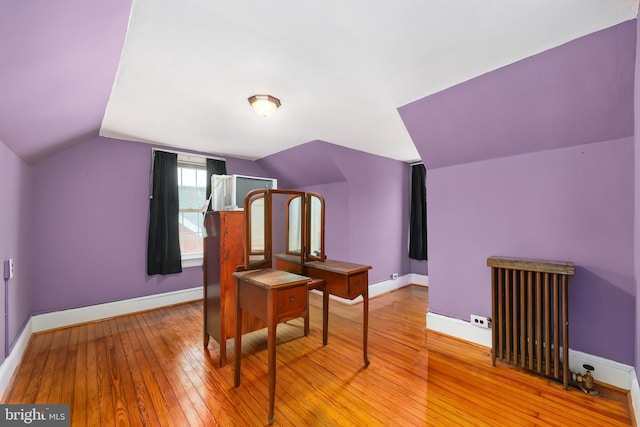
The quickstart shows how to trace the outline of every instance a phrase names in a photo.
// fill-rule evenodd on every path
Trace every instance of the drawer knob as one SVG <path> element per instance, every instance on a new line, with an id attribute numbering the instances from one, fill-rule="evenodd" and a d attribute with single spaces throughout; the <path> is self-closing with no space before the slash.
<path id="1" fill-rule="evenodd" d="M 291 296 L 289 299 L 290 302 L 294 302 L 296 301 L 296 297 L 295 296 Z"/>

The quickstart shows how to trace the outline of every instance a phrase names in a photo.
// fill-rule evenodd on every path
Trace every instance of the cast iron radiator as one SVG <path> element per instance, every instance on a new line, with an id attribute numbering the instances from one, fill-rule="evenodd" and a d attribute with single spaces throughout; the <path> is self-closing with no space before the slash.
<path id="1" fill-rule="evenodd" d="M 487 264 L 492 270 L 492 360 L 494 367 L 497 359 L 543 376 L 562 382 L 566 390 L 570 379 L 568 349 L 568 276 L 576 273 L 573 263 L 540 261 L 500 257 L 488 257 Z"/>

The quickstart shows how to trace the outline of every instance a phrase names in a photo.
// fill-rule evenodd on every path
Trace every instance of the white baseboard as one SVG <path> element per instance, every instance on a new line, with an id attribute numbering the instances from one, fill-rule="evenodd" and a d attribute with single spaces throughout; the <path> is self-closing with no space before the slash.
<path id="1" fill-rule="evenodd" d="M 373 298 L 409 285 L 428 286 L 428 276 L 416 274 L 408 274 L 395 279 L 391 279 L 369 285 L 369 297 Z"/>
<path id="2" fill-rule="evenodd" d="M 638 383 L 633 366 L 628 365 L 578 351 L 569 348 L 569 367 L 572 372 L 584 373 L 583 363 L 591 365 L 595 368 L 593 375 L 596 381 L 608 384 L 626 390 L 631 390 L 633 382 Z M 426 328 L 486 347 L 492 348 L 492 330 L 477 327 L 466 321 L 428 312 L 426 316 Z M 640 389 L 638 389 L 638 398 L 640 398 Z"/>
<path id="3" fill-rule="evenodd" d="M 424 275 L 415 274 L 411 273 L 394 279 L 391 279 L 369 285 L 368 293 L 370 299 L 409 285 L 428 286 L 428 276 Z M 330 294 L 330 299 L 338 301 L 345 304 L 352 305 L 363 301 L 361 296 L 351 300 L 331 295 Z M 322 291 L 314 290 L 310 292 L 321 294 Z"/>
<path id="4" fill-rule="evenodd" d="M 640 385 L 634 368 L 632 373 L 631 390 L 630 388 L 631 403 L 636 422 L 636 426 L 640 425 Z"/>
<path id="5" fill-rule="evenodd" d="M 411 277 L 410 278 L 409 284 L 411 284 L 428 287 L 429 285 L 429 277 L 426 275 L 424 275 L 412 273 L 413 274 L 407 275 Z"/>
<path id="6" fill-rule="evenodd" d="M 604 383 L 626 390 L 631 390 L 632 383 L 635 376 L 634 367 L 597 356 L 592 355 L 575 350 L 569 348 L 569 367 L 572 372 L 584 373 L 583 363 L 591 365 L 595 368 L 593 374 L 596 381 Z"/>
<path id="7" fill-rule="evenodd" d="M 426 317 L 426 322 L 427 328 L 432 330 L 483 346 L 491 348 L 492 344 L 492 336 L 491 329 L 486 329 L 471 325 L 471 323 L 463 320 L 437 314 L 431 312 L 427 312 Z"/>
<path id="8" fill-rule="evenodd" d="M 0 366 L 0 396 L 3 396 L 9 384 L 14 373 L 21 361 L 32 333 L 32 321 L 30 318 L 15 343 L 9 355 Z"/>
<path id="9" fill-rule="evenodd" d="M 32 316 L 33 326 L 33 332 L 37 332 L 69 326 L 75 324 L 84 323 L 112 317 L 166 306 L 195 300 L 202 299 L 203 295 L 203 290 L 201 286 L 199 287 L 152 295 L 113 302 L 71 309 L 36 315 Z"/>

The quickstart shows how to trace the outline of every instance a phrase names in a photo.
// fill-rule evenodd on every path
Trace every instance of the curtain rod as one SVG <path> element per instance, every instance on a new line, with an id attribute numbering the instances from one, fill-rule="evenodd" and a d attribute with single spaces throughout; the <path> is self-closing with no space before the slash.
<path id="1" fill-rule="evenodd" d="M 152 147 L 152 153 L 156 151 L 162 151 L 175 154 L 182 155 L 190 155 L 213 159 L 216 160 L 226 161 L 226 159 L 224 158 L 219 157 L 200 154 L 185 152 L 181 151 L 177 151 L 160 148 Z"/>
<path id="2" fill-rule="evenodd" d="M 423 161 L 416 161 L 411 163 L 410 162 L 410 166 L 416 166 L 414 165 L 424 164 Z"/>

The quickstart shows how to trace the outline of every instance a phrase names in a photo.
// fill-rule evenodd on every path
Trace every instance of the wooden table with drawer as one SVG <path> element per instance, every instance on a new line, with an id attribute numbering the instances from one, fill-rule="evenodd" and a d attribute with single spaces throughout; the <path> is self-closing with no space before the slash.
<path id="1" fill-rule="evenodd" d="M 372 266 L 330 259 L 322 261 L 308 261 L 304 263 L 302 274 L 303 274 L 322 284 L 314 287 L 323 292 L 323 345 L 327 345 L 328 339 L 328 324 L 329 294 L 351 300 L 363 296 L 363 357 L 365 368 L 369 365 L 367 352 L 368 344 L 368 271 Z M 289 271 L 295 271 L 299 265 L 298 257 L 287 254 L 276 254 L 276 268 Z"/>
<path id="2" fill-rule="evenodd" d="M 267 344 L 268 359 L 269 395 L 269 422 L 273 422 L 274 416 L 276 357 L 276 328 L 278 323 L 308 315 L 308 284 L 311 280 L 310 278 L 285 271 L 268 268 L 264 269 L 236 272 L 232 274 L 235 278 L 236 314 L 234 381 L 235 388 L 240 385 L 241 344 L 242 334 L 241 328 L 243 312 L 247 312 L 266 322 L 268 330 Z"/>

